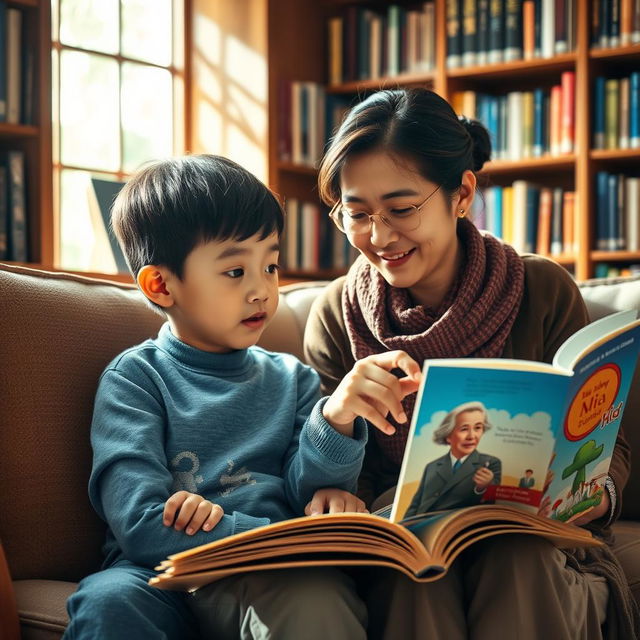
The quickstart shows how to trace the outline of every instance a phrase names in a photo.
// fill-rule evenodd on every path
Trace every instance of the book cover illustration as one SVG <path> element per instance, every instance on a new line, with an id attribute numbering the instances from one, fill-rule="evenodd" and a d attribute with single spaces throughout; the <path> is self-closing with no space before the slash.
<path id="1" fill-rule="evenodd" d="M 640 332 L 634 313 L 622 312 L 590 325 L 568 340 L 558 352 L 553 365 L 523 361 L 478 359 L 436 360 L 426 362 L 391 515 L 391 521 L 399 522 L 420 514 L 487 503 L 510 504 L 525 510 L 567 522 L 599 503 L 638 356 Z"/>

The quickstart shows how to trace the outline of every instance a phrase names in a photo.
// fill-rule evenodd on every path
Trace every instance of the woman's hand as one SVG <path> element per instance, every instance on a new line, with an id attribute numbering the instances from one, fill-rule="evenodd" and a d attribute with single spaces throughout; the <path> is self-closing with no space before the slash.
<path id="1" fill-rule="evenodd" d="M 570 523 L 579 526 L 585 525 L 592 521 L 603 517 L 609 513 L 611 507 L 610 498 L 608 491 L 604 490 L 601 502 L 596 506 L 577 518 L 570 520 Z"/>
<path id="2" fill-rule="evenodd" d="M 168 526 L 174 526 L 175 530 L 182 531 L 186 526 L 185 534 L 194 535 L 201 527 L 203 531 L 211 531 L 218 523 L 224 514 L 223 509 L 218 505 L 210 502 L 200 495 L 184 491 L 177 491 L 166 501 L 163 513 L 163 525 Z"/>
<path id="3" fill-rule="evenodd" d="M 488 467 L 484 466 L 478 469 L 475 473 L 473 477 L 473 481 L 475 485 L 477 492 L 481 492 L 485 490 L 491 483 L 494 477 L 494 474 Z"/>
<path id="4" fill-rule="evenodd" d="M 306 516 L 316 515 L 324 513 L 341 513 L 346 512 L 369 513 L 363 501 L 356 496 L 346 491 L 333 488 L 327 488 L 316 491 L 312 499 L 306 506 L 304 511 Z"/>
<path id="5" fill-rule="evenodd" d="M 369 356 L 356 362 L 353 368 L 343 379 L 323 407 L 323 414 L 326 420 L 339 432 L 349 437 L 353 436 L 353 422 L 357 416 L 361 416 L 383 432 L 389 435 L 394 434 L 395 428 L 385 419 L 390 412 L 399 424 L 407 421 L 401 402 L 406 395 L 417 391 L 421 377 L 420 365 L 405 352 L 398 350 Z M 395 369 L 401 369 L 407 376 L 399 379 L 390 372 Z"/>

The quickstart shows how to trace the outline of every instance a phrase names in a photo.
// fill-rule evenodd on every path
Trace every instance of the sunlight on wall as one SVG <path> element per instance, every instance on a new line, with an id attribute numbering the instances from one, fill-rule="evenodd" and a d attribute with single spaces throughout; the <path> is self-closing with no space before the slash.
<path id="1" fill-rule="evenodd" d="M 190 150 L 194 152 L 208 152 L 226 156 L 241 164 L 263 181 L 267 181 L 267 97 L 266 10 L 265 0 L 220 0 L 214 3 L 203 0 L 194 0 L 193 50 L 192 137 Z"/>

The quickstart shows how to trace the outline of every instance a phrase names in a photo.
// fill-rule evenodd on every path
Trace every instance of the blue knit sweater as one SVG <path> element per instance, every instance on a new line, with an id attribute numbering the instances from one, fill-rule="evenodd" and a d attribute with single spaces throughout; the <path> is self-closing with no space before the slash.
<path id="1" fill-rule="evenodd" d="M 258 347 L 222 354 L 201 351 L 178 340 L 165 323 L 156 337 L 124 352 L 109 364 L 99 382 L 90 437 L 94 453 L 89 488 L 91 503 L 108 525 L 105 567 L 123 558 L 150 568 L 170 554 L 275 521 L 302 515 L 305 506 L 317 489 L 330 486 L 355 491 L 366 442 L 366 423 L 357 419 L 353 439 L 337 433 L 322 416 L 318 374 L 291 355 L 268 352 Z M 163 505 L 172 493 L 182 489 L 199 494 L 222 507 L 225 514 L 215 529 L 190 536 L 162 524 Z"/>

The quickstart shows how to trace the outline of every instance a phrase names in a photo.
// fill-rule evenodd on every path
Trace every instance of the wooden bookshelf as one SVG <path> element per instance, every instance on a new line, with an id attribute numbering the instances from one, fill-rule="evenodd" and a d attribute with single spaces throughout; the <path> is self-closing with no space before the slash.
<path id="1" fill-rule="evenodd" d="M 33 53 L 33 124 L 0 123 L 0 151 L 20 150 L 25 154 L 25 190 L 28 244 L 28 266 L 51 268 L 53 264 L 52 168 L 51 147 L 51 4 L 49 0 L 8 0 L 7 7 L 21 10 L 23 47 Z M 25 79 L 24 65 L 22 70 L 22 83 Z"/>
<path id="2" fill-rule="evenodd" d="M 593 108 L 591 96 L 596 75 L 616 77 L 628 70 L 640 70 L 640 44 L 603 49 L 591 48 L 590 22 L 592 7 L 590 1 L 576 2 L 575 50 L 554 57 L 512 61 L 498 64 L 449 69 L 446 64 L 446 0 L 435 0 L 435 68 L 429 72 L 372 79 L 327 86 L 328 70 L 328 19 L 343 13 L 348 5 L 377 9 L 384 8 L 385 3 L 373 1 L 348 2 L 344 0 L 270 0 L 268 24 L 269 46 L 269 102 L 268 113 L 269 135 L 269 178 L 271 187 L 282 196 L 317 201 L 317 187 L 313 181 L 315 170 L 307 166 L 298 170 L 295 165 L 280 162 L 278 156 L 280 116 L 278 100 L 278 84 L 281 79 L 292 81 L 311 81 L 324 84 L 327 93 L 352 95 L 355 101 L 378 89 L 418 85 L 431 88 L 450 101 L 454 91 L 472 90 L 504 93 L 556 82 L 564 71 L 575 71 L 575 151 L 571 154 L 510 161 L 498 160 L 488 163 L 482 172 L 483 180 L 502 184 L 517 179 L 534 179 L 538 183 L 570 185 L 576 193 L 577 203 L 574 224 L 577 246 L 576 255 L 552 256 L 555 260 L 571 269 L 579 281 L 593 276 L 595 264 L 601 262 L 640 263 L 640 252 L 608 252 L 595 250 L 595 173 L 600 170 L 622 172 L 636 176 L 640 175 L 640 149 L 597 150 L 593 148 L 591 125 Z M 330 278 L 335 277 L 335 272 L 301 273 L 297 271 L 284 276 Z M 416 3 L 398 1 L 401 5 L 411 9 Z"/>

